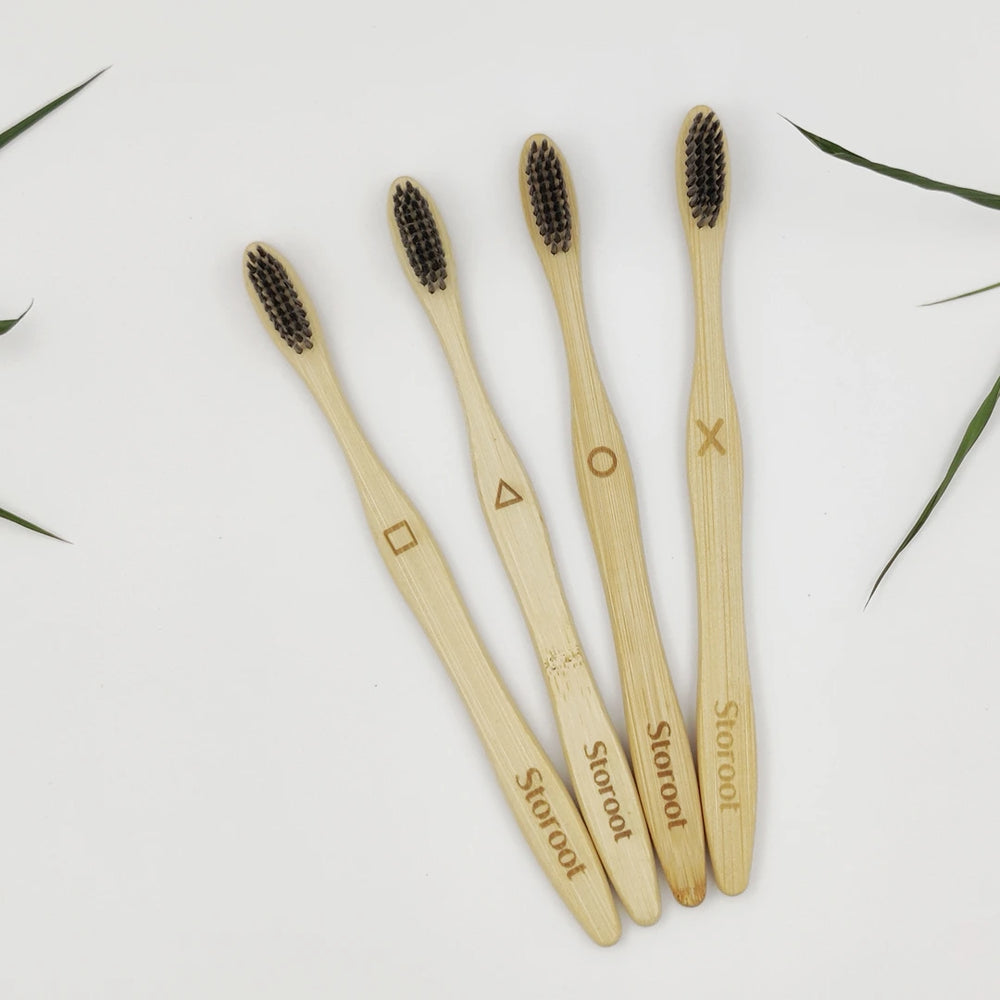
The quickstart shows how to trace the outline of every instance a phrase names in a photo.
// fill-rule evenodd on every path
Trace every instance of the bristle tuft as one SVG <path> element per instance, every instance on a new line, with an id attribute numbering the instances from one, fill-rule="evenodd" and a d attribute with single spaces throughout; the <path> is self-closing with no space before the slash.
<path id="1" fill-rule="evenodd" d="M 261 245 L 257 245 L 256 250 L 250 250 L 245 257 L 248 277 L 265 311 L 276 331 L 288 346 L 298 354 L 313 347 L 312 336 L 307 315 L 295 287 L 282 263 Z"/>
<path id="2" fill-rule="evenodd" d="M 685 163 L 688 204 L 698 227 L 714 227 L 719 217 L 725 192 L 726 163 L 722 127 L 714 112 L 705 113 L 699 112 L 693 118 L 685 141 L 686 151 Z"/>
<path id="3" fill-rule="evenodd" d="M 527 156 L 525 169 L 528 191 L 536 227 L 545 244 L 553 255 L 569 250 L 572 242 L 572 221 L 568 193 L 561 160 L 552 146 L 544 138 L 540 143 L 533 141 Z"/>
<path id="4" fill-rule="evenodd" d="M 393 195 L 393 211 L 401 242 L 409 263 L 417 278 L 430 294 L 446 288 L 447 271 L 445 254 L 440 234 L 428 201 L 420 190 L 409 181 L 397 185 Z"/>

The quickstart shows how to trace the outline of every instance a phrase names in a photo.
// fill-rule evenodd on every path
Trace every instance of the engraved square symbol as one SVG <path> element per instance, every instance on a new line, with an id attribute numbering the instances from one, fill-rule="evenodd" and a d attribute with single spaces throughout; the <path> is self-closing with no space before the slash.
<path id="1" fill-rule="evenodd" d="M 387 529 L 383 533 L 394 554 L 398 555 L 416 546 L 418 543 L 407 521 L 403 520 Z"/>

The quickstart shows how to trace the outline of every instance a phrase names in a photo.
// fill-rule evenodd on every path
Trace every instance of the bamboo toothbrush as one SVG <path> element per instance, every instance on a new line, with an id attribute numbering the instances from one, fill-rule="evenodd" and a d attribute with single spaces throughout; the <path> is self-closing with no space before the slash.
<path id="1" fill-rule="evenodd" d="M 511 699 L 481 643 L 448 568 L 422 518 L 380 462 L 359 427 L 338 384 L 325 349 L 315 309 L 291 265 L 275 250 L 262 243 L 253 243 L 244 252 L 244 274 L 251 301 L 273 341 L 307 385 L 337 435 L 350 466 L 374 540 L 394 580 L 438 652 L 469 711 L 501 787 L 526 840 L 552 884 L 589 935 L 599 944 L 612 945 L 620 936 L 620 921 L 601 863 L 569 793 Z"/>
<path id="2" fill-rule="evenodd" d="M 693 272 L 696 326 L 694 367 L 687 433 L 687 462 L 698 578 L 699 658 L 697 741 L 700 783 L 708 845 L 717 884 L 727 894 L 740 894 L 748 884 L 753 846 L 756 802 L 756 764 L 754 724 L 744 620 L 742 572 L 742 449 L 735 402 L 727 367 L 722 325 L 720 272 L 729 199 L 728 148 L 719 120 L 711 109 L 702 105 L 689 111 L 681 129 L 677 146 L 676 169 L 678 199 Z"/>
<path id="3" fill-rule="evenodd" d="M 451 367 L 465 411 L 474 472 L 484 514 L 524 613 L 545 678 L 576 797 L 604 866 L 627 911 L 639 924 L 654 924 L 660 913 L 660 897 L 652 848 L 628 762 L 586 662 L 556 568 L 541 511 L 525 471 L 489 401 L 473 362 L 463 320 L 450 240 L 436 205 L 415 180 L 403 177 L 392 183 L 388 203 L 390 229 L 403 269 L 436 330 Z"/>
<path id="4" fill-rule="evenodd" d="M 520 162 L 520 185 L 526 221 L 553 293 L 564 337 L 569 369 L 574 450 L 578 485 L 601 573 L 617 652 L 633 767 L 652 838 L 674 896 L 684 905 L 698 905 L 705 895 L 705 846 L 697 782 L 686 730 L 666 664 L 647 576 L 634 483 L 624 441 L 600 377 L 590 343 L 584 309 L 579 254 L 579 227 L 575 191 L 560 152 L 547 136 L 534 135 L 525 143 Z"/>

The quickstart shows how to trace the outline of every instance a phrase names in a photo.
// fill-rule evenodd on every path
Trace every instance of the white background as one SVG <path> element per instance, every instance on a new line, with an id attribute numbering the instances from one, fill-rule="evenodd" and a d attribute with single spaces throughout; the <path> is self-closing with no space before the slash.
<path id="1" fill-rule="evenodd" d="M 4 998 L 215 998 L 996 997 L 1000 891 L 996 627 L 1000 429 L 990 427 L 926 529 L 863 611 L 872 580 L 928 497 L 1000 365 L 1000 292 L 922 311 L 915 304 L 1000 279 L 1000 217 L 976 205 L 905 187 L 822 156 L 779 113 L 865 154 L 963 185 L 1000 188 L 995 6 L 956 2 L 928 16 L 892 3 L 470 3 L 61 2 L 5 7 L 0 120 L 10 123 L 110 62 L 111 72 L 0 155 L 0 316 L 35 308 L 0 344 L 0 501 L 72 539 L 70 547 L 0 523 L 0 995 Z M 718 109 L 730 140 L 733 190 L 725 273 L 727 336 L 746 449 L 746 598 L 760 750 L 759 836 L 749 891 L 683 911 L 664 890 L 664 917 L 651 929 L 629 923 L 614 949 L 596 948 L 562 907 L 518 834 L 456 693 L 376 555 L 342 456 L 316 407 L 259 326 L 242 289 L 239 255 L 247 241 L 269 239 L 293 260 L 316 298 L 345 388 L 374 444 L 434 529 L 502 673 L 549 753 L 559 755 L 554 725 L 524 625 L 477 505 L 459 407 L 443 355 L 393 253 L 383 212 L 390 180 L 411 172 L 435 195 L 452 236 L 473 346 L 488 388 L 538 490 L 590 661 L 619 728 L 623 723 L 611 637 L 572 469 L 564 356 L 551 299 L 521 216 L 515 163 L 524 138 L 541 129 L 561 144 L 577 184 L 584 272 L 595 350 L 631 451 L 665 648 L 685 711 L 694 712 L 696 646 L 693 561 L 683 449 L 692 343 L 690 281 L 674 196 L 673 145 L 684 112 L 701 101 Z"/>

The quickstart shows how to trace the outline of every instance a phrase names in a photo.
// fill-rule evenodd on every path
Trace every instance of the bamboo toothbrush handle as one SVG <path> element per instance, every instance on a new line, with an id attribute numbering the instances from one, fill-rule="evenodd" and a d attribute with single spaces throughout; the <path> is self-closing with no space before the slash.
<path id="1" fill-rule="evenodd" d="M 620 923 L 603 868 L 589 835 L 567 789 L 518 710 L 482 646 L 447 564 L 419 513 L 377 459 L 330 379 L 305 377 L 341 442 L 354 474 L 372 535 L 391 575 L 438 652 L 469 711 L 504 794 L 524 836 L 553 886 L 590 936 L 601 945 L 613 945 L 620 935 Z"/>
<path id="2" fill-rule="evenodd" d="M 393 502 L 390 517 L 369 516 L 369 522 L 389 570 L 444 661 L 472 717 L 502 789 L 524 835 L 551 882 L 590 936 L 601 945 L 613 944 L 620 934 L 620 926 L 601 863 L 589 836 L 565 786 L 505 690 L 469 622 L 468 615 L 444 560 L 416 511 L 404 502 Z"/>
<path id="3" fill-rule="evenodd" d="M 478 393 L 483 403 L 467 405 L 473 464 L 485 516 L 521 606 L 542 668 L 577 801 L 605 868 L 630 916 L 642 925 L 656 922 L 661 910 L 655 863 L 643 813 L 628 761 L 585 659 L 557 571 L 541 510 L 522 464 L 472 375 L 459 381 L 467 394 Z"/>
<path id="4" fill-rule="evenodd" d="M 705 846 L 697 781 L 687 734 L 664 655 L 646 569 L 634 484 L 624 442 L 596 367 L 587 330 L 579 255 L 579 226 L 574 187 L 560 151 L 548 137 L 535 134 L 522 148 L 519 170 L 522 206 L 531 238 L 550 285 L 562 329 L 569 369 L 575 461 L 578 485 L 602 577 L 616 648 L 634 772 L 653 842 L 675 897 L 684 905 L 698 905 L 705 895 Z"/>
<path id="5" fill-rule="evenodd" d="M 705 845 L 696 774 L 683 718 L 669 674 L 648 581 L 634 482 L 624 441 L 592 357 L 582 346 L 567 353 L 571 360 L 572 420 L 577 481 L 602 577 L 618 659 L 633 768 L 653 842 L 675 897 L 684 905 L 698 905 L 705 895 Z"/>
<path id="6" fill-rule="evenodd" d="M 742 572 L 742 455 L 740 431 L 724 350 L 718 282 L 711 282 L 714 290 L 695 295 L 698 304 L 696 353 L 688 424 L 687 461 L 697 567 L 699 619 L 699 667 L 697 738 L 700 783 L 706 832 L 717 883 L 725 894 L 739 894 L 748 884 L 753 848 L 756 805 L 756 768 L 755 735 L 744 618 Z M 703 273 L 696 267 L 696 281 Z"/>

